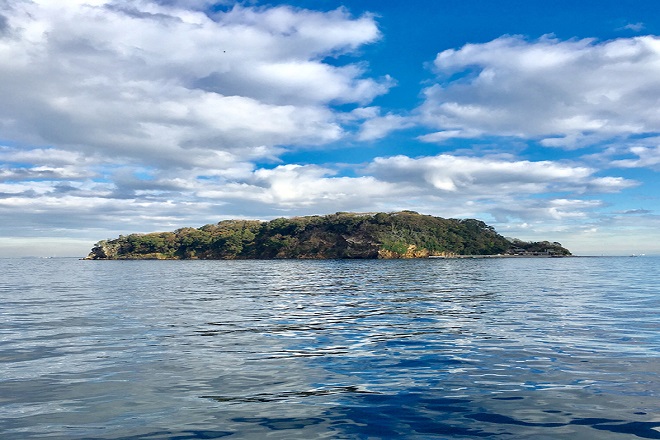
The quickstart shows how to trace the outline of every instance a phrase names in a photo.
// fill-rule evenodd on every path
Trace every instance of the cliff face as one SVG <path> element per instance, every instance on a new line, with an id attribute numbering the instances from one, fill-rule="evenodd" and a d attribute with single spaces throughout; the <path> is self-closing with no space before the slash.
<path id="1" fill-rule="evenodd" d="M 275 219 L 268 222 L 235 220 L 225 221 L 199 228 L 185 228 L 170 232 L 143 234 L 133 234 L 97 243 L 86 259 L 271 259 L 275 258 L 316 259 L 351 258 L 355 259 L 396 258 L 423 258 L 431 256 L 470 255 L 490 255 L 504 253 L 512 249 L 512 243 L 494 231 L 491 227 L 480 221 L 471 219 L 464 220 L 446 219 L 406 211 L 397 213 L 358 214 L 350 213 L 338 213 L 330 215 Z M 551 252 L 562 255 L 571 255 L 562 245 L 542 242 L 554 247 Z M 524 242 L 517 241 L 517 246 Z"/>

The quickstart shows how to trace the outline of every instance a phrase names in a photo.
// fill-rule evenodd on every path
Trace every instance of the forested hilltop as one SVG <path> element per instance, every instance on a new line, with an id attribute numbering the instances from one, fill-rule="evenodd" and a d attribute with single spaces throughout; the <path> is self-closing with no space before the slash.
<path id="1" fill-rule="evenodd" d="M 361 259 L 392 258 L 419 258 L 438 256 L 516 254 L 570 255 L 569 251 L 558 243 L 509 240 L 481 221 L 473 219 L 448 219 L 404 211 L 395 213 L 339 213 L 323 216 L 280 218 L 265 222 L 253 220 L 229 220 L 196 228 L 183 228 L 175 231 L 121 236 L 116 239 L 99 241 L 94 247 L 86 259 L 322 259 L 345 258 Z"/>

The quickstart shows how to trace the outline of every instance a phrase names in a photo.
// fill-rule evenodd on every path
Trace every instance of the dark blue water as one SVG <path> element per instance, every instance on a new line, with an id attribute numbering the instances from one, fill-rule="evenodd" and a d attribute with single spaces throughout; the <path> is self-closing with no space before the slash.
<path id="1" fill-rule="evenodd" d="M 5 439 L 396 439 L 476 438 L 595 439 L 660 438 L 660 258 L 608 258 L 368 261 L 84 261 L 69 259 L 0 260 L 0 438 Z"/>

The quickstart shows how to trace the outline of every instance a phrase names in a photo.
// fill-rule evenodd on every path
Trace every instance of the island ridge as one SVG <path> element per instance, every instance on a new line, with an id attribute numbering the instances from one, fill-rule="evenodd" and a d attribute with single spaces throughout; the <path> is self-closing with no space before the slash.
<path id="1" fill-rule="evenodd" d="M 98 242 L 86 258 L 91 260 L 140 259 L 377 259 L 503 255 L 544 256 L 570 256 L 570 251 L 557 242 L 529 242 L 505 238 L 484 222 L 473 219 L 448 219 L 421 214 L 411 211 L 391 213 L 354 213 L 340 212 L 329 215 L 280 218 L 269 221 L 247 220 L 227 220 L 197 228 L 182 228 L 175 231 L 143 234 L 132 234 Z"/>

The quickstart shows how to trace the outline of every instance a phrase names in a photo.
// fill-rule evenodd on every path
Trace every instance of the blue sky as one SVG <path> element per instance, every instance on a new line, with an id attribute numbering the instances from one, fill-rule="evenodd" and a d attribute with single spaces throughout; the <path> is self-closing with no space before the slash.
<path id="1" fill-rule="evenodd" d="M 0 3 L 0 256 L 45 255 L 84 256 L 95 241 L 133 232 L 161 231 L 216 222 L 228 218 L 269 218 L 351 211 L 371 212 L 407 209 L 444 217 L 483 219 L 504 235 L 523 239 L 559 241 L 575 253 L 586 255 L 660 254 L 657 175 L 660 165 L 660 20 L 652 1 L 548 2 L 526 1 L 365 1 L 217 2 L 202 0 L 73 0 L 68 2 L 8 0 Z"/>

